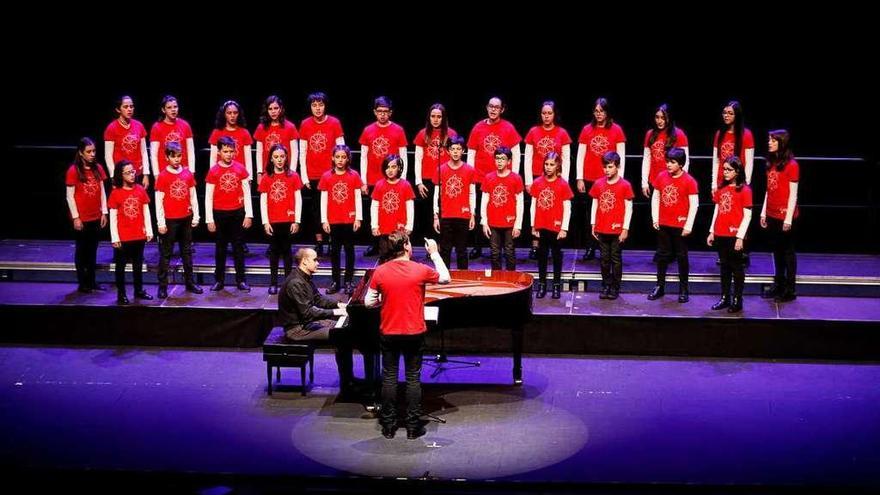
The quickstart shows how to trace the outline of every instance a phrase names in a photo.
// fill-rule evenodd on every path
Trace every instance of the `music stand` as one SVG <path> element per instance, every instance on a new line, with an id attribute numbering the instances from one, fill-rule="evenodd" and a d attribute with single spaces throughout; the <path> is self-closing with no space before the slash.
<path id="1" fill-rule="evenodd" d="M 469 361 L 449 359 L 446 353 L 445 346 L 445 328 L 439 325 L 439 308 L 426 306 L 425 309 L 425 321 L 429 326 L 434 325 L 439 327 L 441 341 L 440 350 L 433 359 L 429 359 L 425 364 L 434 367 L 434 370 L 430 376 L 434 378 L 444 371 L 454 369 L 472 367 L 480 367 L 480 361 Z M 445 363 L 451 363 L 460 364 L 464 366 L 448 367 L 444 366 Z M 433 310 L 433 314 L 429 314 L 429 310 Z"/>

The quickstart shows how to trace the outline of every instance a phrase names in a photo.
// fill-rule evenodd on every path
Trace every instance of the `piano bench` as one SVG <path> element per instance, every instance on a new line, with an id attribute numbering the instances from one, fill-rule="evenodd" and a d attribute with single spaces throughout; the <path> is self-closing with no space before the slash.
<path id="1" fill-rule="evenodd" d="M 309 384 L 314 381 L 314 356 L 315 344 L 308 342 L 297 342 L 287 339 L 283 327 L 276 325 L 271 331 L 263 343 L 263 359 L 267 365 L 268 395 L 272 396 L 272 369 L 276 367 L 276 382 L 281 383 L 281 367 L 299 367 L 301 374 L 301 395 L 306 396 L 307 389 L 306 374 L 306 366 L 309 366 Z"/>

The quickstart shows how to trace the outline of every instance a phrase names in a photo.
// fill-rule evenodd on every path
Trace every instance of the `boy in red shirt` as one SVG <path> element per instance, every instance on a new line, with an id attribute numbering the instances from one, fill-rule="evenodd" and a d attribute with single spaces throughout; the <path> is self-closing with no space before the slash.
<path id="1" fill-rule="evenodd" d="M 481 221 L 483 233 L 490 239 L 491 265 L 493 270 L 501 270 L 501 255 L 503 249 L 506 269 L 512 271 L 516 269 L 516 262 L 514 240 L 520 236 L 522 226 L 523 208 L 523 182 L 519 175 L 509 169 L 513 154 L 509 148 L 502 146 L 495 150 L 495 162 L 497 170 L 486 175 L 482 183 L 483 192 L 481 206 Z"/>
<path id="2" fill-rule="evenodd" d="M 591 215 L 592 235 L 598 242 L 600 250 L 600 262 L 603 284 L 599 297 L 601 299 L 618 299 L 622 277 L 622 252 L 621 245 L 627 238 L 632 212 L 632 201 L 634 194 L 630 183 L 619 175 L 620 156 L 617 152 L 609 151 L 602 156 L 604 177 L 598 179 L 592 186 L 588 194 L 592 197 Z"/>
<path id="3" fill-rule="evenodd" d="M 464 139 L 460 136 L 453 136 L 449 141 L 447 148 L 451 160 L 439 168 L 434 193 L 434 231 L 440 235 L 440 252 L 444 262 L 448 264 L 453 246 L 456 250 L 456 267 L 461 270 L 466 270 L 468 266 L 467 239 L 468 231 L 473 230 L 476 223 L 474 214 L 475 206 L 475 169 L 461 160 L 464 149 Z"/>
<path id="4" fill-rule="evenodd" d="M 198 226 L 200 220 L 196 191 L 196 182 L 191 172 L 182 166 L 182 148 L 178 142 L 168 142 L 165 147 L 165 154 L 168 165 L 158 175 L 155 185 L 155 196 L 158 232 L 160 237 L 160 261 L 157 273 L 159 285 L 157 296 L 161 299 L 167 299 L 168 271 L 174 243 L 178 241 L 184 270 L 186 290 L 199 295 L 204 291 L 195 282 L 193 277 L 192 242 L 192 229 Z"/>
<path id="5" fill-rule="evenodd" d="M 657 284 L 648 296 L 648 300 L 655 300 L 665 295 L 665 282 L 668 265 L 673 258 L 677 259 L 679 274 L 679 303 L 686 303 L 689 299 L 688 281 L 689 271 L 688 248 L 685 238 L 690 235 L 698 206 L 698 190 L 696 181 L 683 169 L 687 157 L 685 149 L 675 147 L 666 152 L 666 170 L 659 173 L 651 182 L 653 189 L 651 204 L 652 220 L 653 227 L 658 233 L 657 268 Z"/>
<path id="6" fill-rule="evenodd" d="M 250 291 L 250 286 L 246 283 L 244 257 L 244 230 L 251 227 L 253 215 L 249 174 L 242 164 L 233 160 L 236 149 L 234 140 L 227 136 L 222 136 L 217 141 L 219 160 L 209 171 L 206 177 L 205 207 L 208 232 L 216 234 L 215 249 L 215 283 L 211 288 L 212 292 L 223 290 L 225 286 L 226 250 L 228 244 L 232 242 L 237 288 L 242 291 Z"/>

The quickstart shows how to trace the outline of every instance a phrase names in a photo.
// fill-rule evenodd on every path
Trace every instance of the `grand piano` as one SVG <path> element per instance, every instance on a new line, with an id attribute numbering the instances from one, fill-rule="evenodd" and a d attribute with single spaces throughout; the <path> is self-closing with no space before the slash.
<path id="1" fill-rule="evenodd" d="M 450 270 L 451 282 L 446 284 L 427 285 L 425 296 L 426 306 L 434 306 L 439 308 L 438 328 L 442 331 L 470 327 L 492 327 L 509 328 L 511 332 L 511 346 L 513 358 L 513 381 L 519 386 L 522 382 L 523 327 L 532 315 L 532 290 L 533 278 L 530 274 L 510 271 L 482 271 Z M 374 270 L 368 270 L 357 285 L 347 308 L 350 325 L 362 335 L 374 336 L 359 348 L 365 353 L 378 353 L 379 308 L 366 308 L 364 301 Z M 381 376 L 379 360 L 373 358 L 374 369 L 366 371 L 368 375 Z"/>

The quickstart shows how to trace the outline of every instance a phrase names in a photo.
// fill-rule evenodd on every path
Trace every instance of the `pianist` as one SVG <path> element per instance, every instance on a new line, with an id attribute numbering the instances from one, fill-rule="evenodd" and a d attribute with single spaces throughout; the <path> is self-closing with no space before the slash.
<path id="1" fill-rule="evenodd" d="M 336 359 L 340 380 L 340 395 L 352 395 L 354 382 L 352 354 L 353 340 L 349 327 L 335 328 L 336 317 L 346 315 L 345 304 L 323 296 L 314 285 L 312 278 L 319 265 L 316 251 L 310 248 L 300 248 L 295 255 L 296 266 L 284 282 L 278 298 L 279 318 L 288 339 L 295 341 L 330 341 L 336 348 Z"/>
<path id="2" fill-rule="evenodd" d="M 406 401 L 407 407 L 405 421 L 408 439 L 414 439 L 426 434 L 420 420 L 421 412 L 421 389 L 420 378 L 425 329 L 424 306 L 425 285 L 431 283 L 448 283 L 451 275 L 438 251 L 436 242 L 430 239 L 426 240 L 426 249 L 437 270 L 411 260 L 412 249 L 408 235 L 400 229 L 388 235 L 388 245 L 389 260 L 376 269 L 370 281 L 369 289 L 364 301 L 366 306 L 382 305 L 380 313 L 380 339 L 383 363 L 383 379 L 381 397 L 381 410 L 379 418 L 383 436 L 390 439 L 394 437 L 397 426 L 396 398 L 399 360 L 403 354 L 406 380 Z"/>

